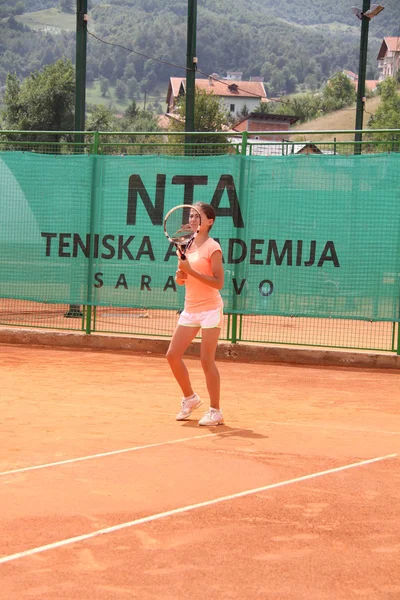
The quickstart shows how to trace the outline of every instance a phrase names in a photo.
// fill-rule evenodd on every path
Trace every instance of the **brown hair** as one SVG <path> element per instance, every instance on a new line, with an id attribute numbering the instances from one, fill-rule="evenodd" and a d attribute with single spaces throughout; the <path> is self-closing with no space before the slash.
<path id="1" fill-rule="evenodd" d="M 213 219 L 214 223 L 216 218 L 216 213 L 214 208 L 209 204 L 202 202 L 198 202 L 194 204 L 194 207 L 198 208 L 200 210 L 205 214 L 208 219 Z M 210 230 L 213 224 L 209 227 L 209 231 Z"/>

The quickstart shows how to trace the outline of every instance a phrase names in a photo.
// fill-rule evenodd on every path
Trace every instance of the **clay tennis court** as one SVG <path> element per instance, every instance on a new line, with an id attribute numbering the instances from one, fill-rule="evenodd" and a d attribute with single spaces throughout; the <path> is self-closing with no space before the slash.
<path id="1" fill-rule="evenodd" d="M 309 600 L 392 599 L 400 598 L 400 375 L 398 370 L 219 362 L 226 425 L 210 429 L 196 426 L 208 397 L 198 359 L 187 359 L 196 390 L 205 400 L 204 405 L 186 423 L 173 420 L 181 398 L 164 357 L 120 352 L 72 350 L 1 344 L 0 349 L 1 381 L 0 460 L 0 557 L 1 597 L 8 600 L 43 599 L 71 600 L 114 599 L 173 599 L 188 598 Z"/>

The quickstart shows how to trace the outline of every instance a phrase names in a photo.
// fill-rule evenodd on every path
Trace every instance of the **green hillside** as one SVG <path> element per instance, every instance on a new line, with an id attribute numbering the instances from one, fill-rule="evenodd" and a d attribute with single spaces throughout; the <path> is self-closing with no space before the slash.
<path id="1" fill-rule="evenodd" d="M 299 90 L 318 89 L 334 73 L 343 69 L 358 71 L 360 24 L 351 11 L 352 0 L 304 0 L 300 3 L 292 0 L 198 0 L 197 49 L 199 71 L 204 76 L 215 72 L 224 77 L 228 70 L 242 71 L 244 79 L 261 75 L 264 79 L 269 97 L 280 93 L 291 94 Z M 130 97 L 142 101 L 145 93 L 156 98 L 164 98 L 170 76 L 185 76 L 187 0 L 92 0 L 89 4 L 89 31 L 109 44 L 105 44 L 88 35 L 87 79 L 89 88 L 98 88 L 102 80 L 107 80 L 110 90 L 119 89 L 119 103 L 122 108 Z M 15 71 L 20 79 L 63 56 L 75 60 L 75 14 L 76 0 L 62 0 L 68 12 L 60 11 L 61 0 L 22 0 L 13 4 L 0 0 L 0 13 L 3 17 L 0 30 L 0 86 L 4 85 L 7 73 Z M 368 80 L 377 78 L 377 54 L 383 35 L 399 35 L 400 1 L 386 0 L 384 11 L 370 23 L 367 75 Z M 159 57 L 164 63 L 152 60 Z"/>
<path id="2" fill-rule="evenodd" d="M 284 19 L 289 22 L 304 25 L 326 25 L 330 27 L 350 26 L 359 31 L 359 23 L 351 10 L 354 5 L 362 7 L 362 0 L 309 0 L 298 1 L 294 0 L 260 0 L 259 4 L 262 11 L 266 12 L 271 16 Z M 398 0 L 386 0 L 382 3 L 385 8 L 381 14 L 370 22 L 370 35 L 380 38 L 389 35 L 399 35 L 399 24 L 400 8 Z"/>
<path id="3" fill-rule="evenodd" d="M 342 109 L 312 120 L 293 127 L 293 131 L 346 131 L 355 129 L 355 125 L 356 105 Z M 364 129 L 368 129 L 368 120 L 376 111 L 381 101 L 381 97 L 379 96 L 367 100 L 365 106 Z M 306 136 L 307 140 L 320 141 L 333 141 L 333 137 L 338 141 L 348 141 L 352 137 L 348 134 L 337 134 L 333 135 L 325 134 L 318 134 Z M 298 135 L 295 139 L 301 139 Z"/>
<path id="4" fill-rule="evenodd" d="M 41 30 L 56 33 L 60 31 L 76 31 L 76 14 L 62 12 L 57 8 L 51 8 L 34 12 L 25 13 L 15 18 L 17 21 L 35 30 Z"/>

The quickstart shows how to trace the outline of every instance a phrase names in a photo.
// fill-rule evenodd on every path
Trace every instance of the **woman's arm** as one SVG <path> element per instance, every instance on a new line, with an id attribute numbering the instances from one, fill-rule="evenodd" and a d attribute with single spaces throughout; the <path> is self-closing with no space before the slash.
<path id="1" fill-rule="evenodd" d="M 185 261 L 180 260 L 178 270 L 182 271 L 201 281 L 209 286 L 218 290 L 222 290 L 224 283 L 224 270 L 222 260 L 222 253 L 217 249 L 211 256 L 211 267 L 213 275 L 211 276 L 205 275 L 194 270 L 190 265 L 190 264 L 187 256 Z"/>

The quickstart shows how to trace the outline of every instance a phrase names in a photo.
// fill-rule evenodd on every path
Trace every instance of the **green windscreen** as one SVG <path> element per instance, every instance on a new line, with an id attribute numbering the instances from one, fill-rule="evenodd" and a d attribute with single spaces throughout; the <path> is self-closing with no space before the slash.
<path id="1" fill-rule="evenodd" d="M 18 152 L 0 153 L 0 297 L 32 300 L 40 302 L 179 309 L 183 306 L 183 289 L 175 287 L 176 254 L 163 234 L 163 217 L 169 209 L 178 204 L 202 201 L 213 205 L 218 216 L 210 234 L 222 245 L 225 270 L 224 303 L 226 312 L 399 321 L 400 287 L 400 156 L 395 154 L 352 156 L 325 155 L 177 157 L 173 156 L 52 156 Z"/>

